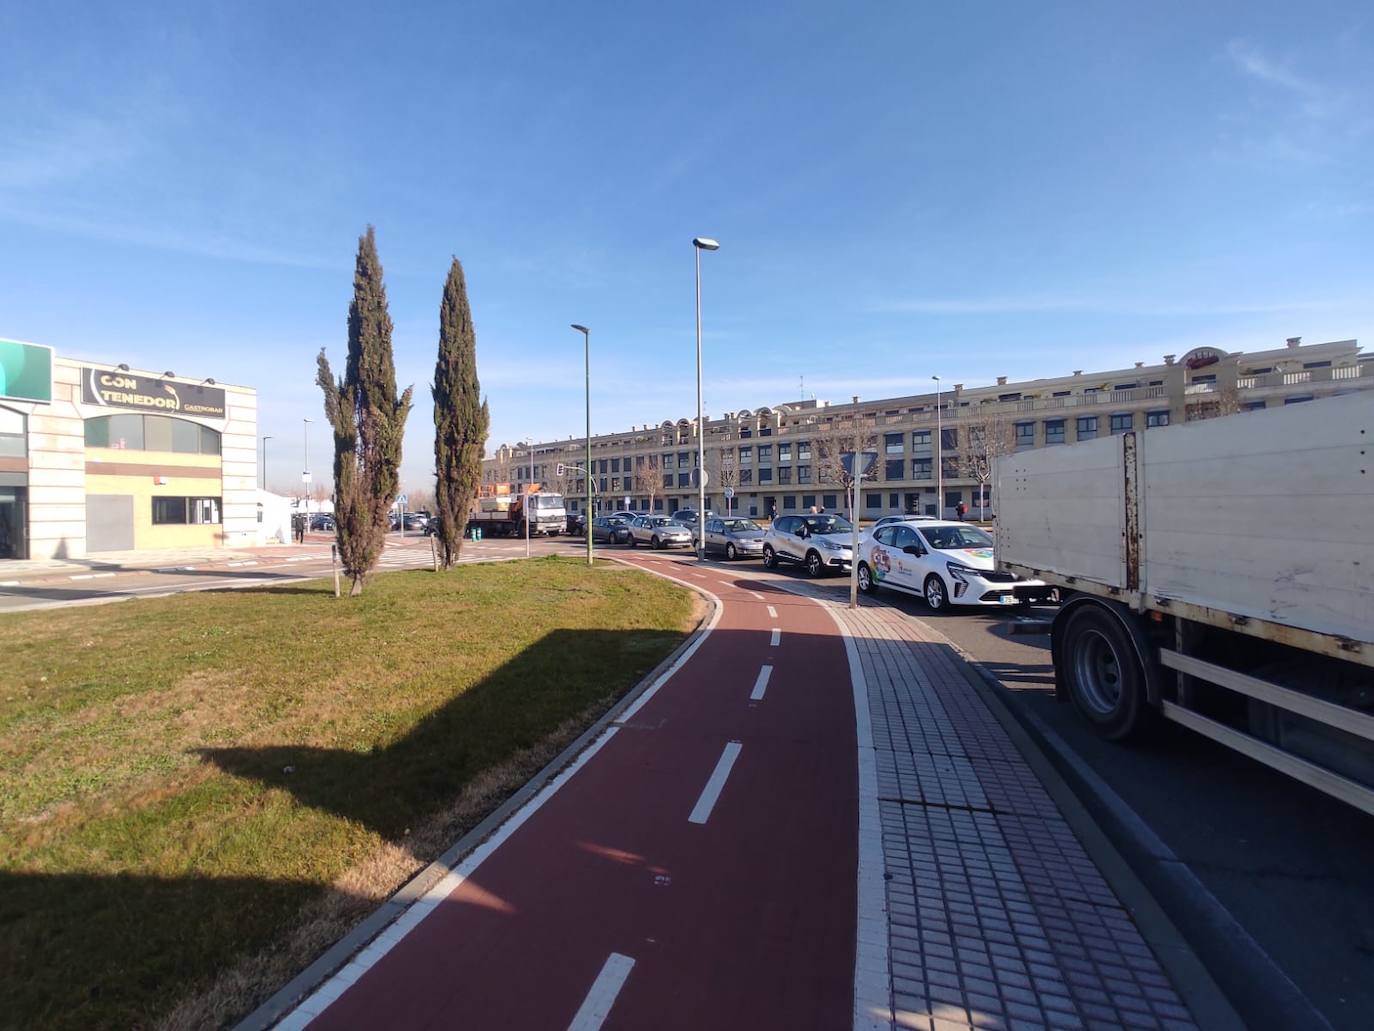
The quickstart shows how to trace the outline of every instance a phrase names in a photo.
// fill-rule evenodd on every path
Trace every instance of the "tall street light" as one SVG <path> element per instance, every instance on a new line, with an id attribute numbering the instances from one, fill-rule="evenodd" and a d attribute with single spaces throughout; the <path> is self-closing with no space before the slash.
<path id="1" fill-rule="evenodd" d="M 304 512 L 308 514 L 309 493 L 311 482 L 308 458 L 308 427 L 312 420 L 304 417 L 303 422 L 303 475 L 302 473 Z"/>
<path id="2" fill-rule="evenodd" d="M 269 434 L 262 437 L 262 486 L 264 491 L 266 490 L 267 440 L 273 439 Z"/>
<path id="3" fill-rule="evenodd" d="M 588 566 L 593 564 L 592 511 L 591 454 L 590 429 L 590 363 L 589 328 L 578 324 L 572 324 L 571 328 L 583 334 L 584 340 L 585 390 L 586 404 L 586 451 L 584 477 L 586 492 L 586 506 L 584 516 Z"/>
<path id="4" fill-rule="evenodd" d="M 702 340 L 701 317 L 701 286 L 700 257 L 703 250 L 715 251 L 719 249 L 719 242 L 709 238 L 698 237 L 693 239 L 696 277 L 696 355 L 698 464 L 697 472 L 699 500 L 697 515 L 697 554 L 700 561 L 705 561 L 704 537 L 706 517 L 705 494 L 704 437 L 702 390 Z"/>
<path id="5" fill-rule="evenodd" d="M 943 518 L 944 498 L 943 483 L 942 440 L 942 416 L 941 385 L 940 376 L 931 376 L 937 385 L 937 431 L 935 457 L 937 474 L 937 518 Z"/>

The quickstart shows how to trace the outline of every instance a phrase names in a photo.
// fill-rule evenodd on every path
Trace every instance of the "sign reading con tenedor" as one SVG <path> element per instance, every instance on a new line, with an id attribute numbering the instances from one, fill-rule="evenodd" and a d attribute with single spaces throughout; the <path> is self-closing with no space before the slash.
<path id="1" fill-rule="evenodd" d="M 82 382 L 84 403 L 112 407 L 158 411 L 210 418 L 225 418 L 225 390 L 203 385 L 170 382 L 162 379 L 135 375 L 125 371 L 83 366 Z"/>

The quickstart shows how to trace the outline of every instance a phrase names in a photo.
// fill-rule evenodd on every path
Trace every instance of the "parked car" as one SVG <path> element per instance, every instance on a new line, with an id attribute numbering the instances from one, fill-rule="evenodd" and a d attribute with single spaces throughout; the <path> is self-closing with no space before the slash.
<path id="1" fill-rule="evenodd" d="M 671 514 L 670 518 L 674 521 L 686 526 L 690 529 L 695 530 L 698 522 L 697 513 L 695 509 L 679 509 Z M 708 509 L 706 514 L 709 519 L 717 514 Z"/>
<path id="2" fill-rule="evenodd" d="M 327 532 L 335 530 L 336 526 L 335 521 L 332 515 L 325 513 L 318 513 L 311 515 L 309 527 L 313 531 L 322 531 Z"/>
<path id="3" fill-rule="evenodd" d="M 869 530 L 875 530 L 880 527 L 891 524 L 902 523 L 940 521 L 939 517 L 931 515 L 907 514 L 884 516 L 877 520 Z"/>
<path id="4" fill-rule="evenodd" d="M 565 533 L 571 536 L 580 535 L 585 533 L 586 526 L 585 515 L 579 513 L 569 512 L 566 517 Z"/>
<path id="5" fill-rule="evenodd" d="M 627 524 L 642 515 L 647 515 L 650 513 L 643 513 L 625 510 L 614 512 L 609 515 L 623 519 Z"/>
<path id="6" fill-rule="evenodd" d="M 706 523 L 705 549 L 707 554 L 720 553 L 728 560 L 744 557 L 759 557 L 762 553 L 765 531 L 752 519 L 736 517 L 726 518 L 710 516 Z"/>
<path id="7" fill-rule="evenodd" d="M 994 569 L 994 539 L 977 526 L 955 521 L 929 521 L 918 523 L 895 523 L 876 528 L 861 541 L 857 576 L 860 588 L 871 595 L 884 586 L 923 596 L 932 611 L 942 611 L 952 606 L 1001 606 L 1048 600 L 1054 589 L 1040 580 L 1028 580 Z"/>
<path id="8" fill-rule="evenodd" d="M 592 532 L 593 540 L 613 544 L 622 544 L 628 542 L 630 533 L 627 521 L 618 515 L 594 517 L 592 525 Z"/>
<path id="9" fill-rule="evenodd" d="M 852 561 L 852 524 L 842 516 L 830 514 L 781 516 L 771 523 L 762 546 L 763 562 L 766 567 L 775 568 L 781 563 L 803 564 L 810 576 L 819 577 L 830 571 L 848 571 Z"/>
<path id="10" fill-rule="evenodd" d="M 693 547 L 693 535 L 689 528 L 665 516 L 638 516 L 629 525 L 629 546 L 634 547 L 640 544 L 647 544 L 656 549 L 672 547 Z"/>

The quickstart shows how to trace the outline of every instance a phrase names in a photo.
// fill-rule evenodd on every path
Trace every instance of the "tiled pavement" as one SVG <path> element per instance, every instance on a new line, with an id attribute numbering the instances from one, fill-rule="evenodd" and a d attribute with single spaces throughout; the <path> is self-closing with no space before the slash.
<path id="1" fill-rule="evenodd" d="M 890 1011 L 870 1015 L 892 1027 L 950 1031 L 965 1029 L 1195 1028 L 1195 1023 L 1132 920 L 995 717 L 985 706 L 970 681 L 976 674 L 954 650 L 921 622 L 890 607 L 867 605 L 856 611 L 822 601 L 850 631 L 867 683 L 887 905 Z"/>

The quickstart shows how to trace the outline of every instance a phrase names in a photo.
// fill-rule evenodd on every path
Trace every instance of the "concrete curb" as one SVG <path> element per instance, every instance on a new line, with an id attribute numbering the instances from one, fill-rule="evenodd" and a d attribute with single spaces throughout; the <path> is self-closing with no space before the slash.
<path id="1" fill-rule="evenodd" d="M 536 796 L 598 738 L 703 636 L 719 611 L 719 603 L 704 590 L 687 583 L 682 584 L 707 600 L 708 609 L 696 626 L 678 646 L 570 744 L 489 815 L 423 869 L 329 949 L 235 1026 L 237 1031 L 263 1031 L 271 1027 L 357 954 L 510 818 Z"/>

